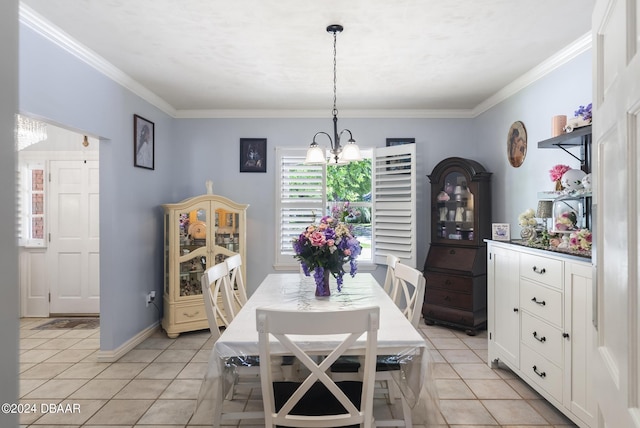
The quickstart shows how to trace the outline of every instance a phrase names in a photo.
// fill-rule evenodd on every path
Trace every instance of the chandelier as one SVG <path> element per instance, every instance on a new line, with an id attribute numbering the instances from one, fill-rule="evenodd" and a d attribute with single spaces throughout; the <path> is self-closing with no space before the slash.
<path id="1" fill-rule="evenodd" d="M 15 141 L 18 152 L 19 151 L 31 145 L 47 139 L 47 128 L 45 123 L 17 114 L 16 113 L 15 124 Z"/>
<path id="2" fill-rule="evenodd" d="M 337 127 L 338 117 L 336 87 L 337 80 L 336 61 L 336 49 L 337 33 L 343 32 L 343 26 L 335 24 L 327 26 L 326 31 L 333 34 L 333 100 L 333 138 L 328 133 L 321 131 L 315 134 L 306 155 L 305 164 L 324 164 L 327 162 L 324 150 L 320 147 L 316 141 L 316 137 L 321 134 L 326 136 L 329 140 L 331 145 L 329 163 L 344 164 L 362 159 L 359 148 L 353 138 L 351 131 L 346 128 L 338 133 Z M 345 132 L 349 134 L 349 139 L 347 143 L 343 148 L 340 143 L 341 137 Z"/>

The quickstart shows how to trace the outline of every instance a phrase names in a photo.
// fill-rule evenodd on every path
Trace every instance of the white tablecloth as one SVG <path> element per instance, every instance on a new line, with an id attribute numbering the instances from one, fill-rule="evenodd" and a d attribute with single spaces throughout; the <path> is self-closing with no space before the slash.
<path id="1" fill-rule="evenodd" d="M 403 368 L 400 388 L 414 410 L 414 423 L 425 423 L 424 418 L 433 411 L 436 402 L 431 374 L 431 361 L 426 340 L 410 323 L 387 295 L 371 274 L 361 273 L 352 278 L 346 275 L 342 291 L 337 292 L 334 278 L 330 297 L 315 297 L 315 284 L 312 278 L 304 278 L 297 274 L 269 274 L 214 345 L 209 361 L 208 369 L 198 399 L 198 406 L 213 406 L 215 413 L 220 410 L 229 385 L 228 380 L 233 371 L 233 366 L 225 363 L 231 357 L 255 356 L 259 354 L 255 315 L 257 307 L 273 307 L 306 311 L 320 311 L 346 309 L 375 305 L 380 307 L 380 328 L 378 334 L 378 355 L 397 355 Z M 325 338 L 321 341 L 306 335 L 298 341 L 309 352 L 325 355 L 334 349 L 339 341 L 333 342 Z M 274 338 L 272 352 L 278 353 L 278 343 Z M 360 353 L 356 344 L 351 351 L 355 355 Z"/>

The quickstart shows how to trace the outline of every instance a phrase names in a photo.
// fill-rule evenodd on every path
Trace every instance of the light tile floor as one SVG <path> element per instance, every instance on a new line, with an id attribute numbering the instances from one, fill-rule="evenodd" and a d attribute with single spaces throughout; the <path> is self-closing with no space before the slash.
<path id="1" fill-rule="evenodd" d="M 49 320 L 29 318 L 21 320 L 20 337 L 20 402 L 37 411 L 21 414 L 21 427 L 100 427 L 121 428 L 144 427 L 167 428 L 207 426 L 210 420 L 206 412 L 194 414 L 197 397 L 212 345 L 212 340 L 208 330 L 183 334 L 171 340 L 160 330 L 114 363 L 100 363 L 95 360 L 99 346 L 99 330 L 36 330 L 32 328 Z M 434 428 L 520 428 L 524 427 L 553 428 L 576 427 L 570 421 L 510 371 L 503 369 L 490 369 L 487 365 L 487 332 L 471 337 L 460 331 L 421 323 L 420 330 L 433 346 L 434 374 L 442 414 L 434 416 L 438 423 Z M 252 391 L 238 405 L 261 410 L 260 395 Z M 381 399 L 376 405 L 377 414 L 393 412 Z M 61 405 L 65 413 L 49 411 L 43 413 L 43 405 L 47 409 Z M 239 425 L 246 428 L 262 426 L 244 421 Z"/>

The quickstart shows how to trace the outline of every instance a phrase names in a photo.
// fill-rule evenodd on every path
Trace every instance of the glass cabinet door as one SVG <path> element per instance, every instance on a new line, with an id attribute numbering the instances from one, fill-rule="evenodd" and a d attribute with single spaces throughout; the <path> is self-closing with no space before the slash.
<path id="1" fill-rule="evenodd" d="M 201 282 L 201 276 L 209 265 L 208 261 L 207 242 L 209 235 L 208 227 L 210 222 L 207 215 L 208 209 L 204 207 L 177 212 L 176 218 L 178 225 L 178 237 L 179 245 L 176 246 L 178 252 L 179 270 L 179 297 L 202 294 Z"/>
<path id="2" fill-rule="evenodd" d="M 240 213 L 229 208 L 219 208 L 215 210 L 215 235 L 214 256 L 216 265 L 229 257 L 240 253 L 240 244 L 241 240 L 240 231 Z"/>
<path id="3" fill-rule="evenodd" d="M 465 176 L 460 172 L 455 171 L 446 174 L 440 191 L 436 196 L 436 203 L 438 219 L 437 238 L 441 239 L 458 240 L 474 240 L 474 196 L 471 192 Z"/>

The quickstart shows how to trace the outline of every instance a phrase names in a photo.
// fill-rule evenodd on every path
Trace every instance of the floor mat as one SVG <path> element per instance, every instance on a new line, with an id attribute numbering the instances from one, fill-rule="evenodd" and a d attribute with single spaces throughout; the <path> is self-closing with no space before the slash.
<path id="1" fill-rule="evenodd" d="M 40 330 L 53 329 L 95 329 L 99 327 L 99 318 L 58 318 L 46 322 L 38 326 L 31 328 L 34 329 Z"/>

